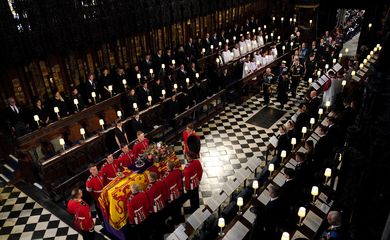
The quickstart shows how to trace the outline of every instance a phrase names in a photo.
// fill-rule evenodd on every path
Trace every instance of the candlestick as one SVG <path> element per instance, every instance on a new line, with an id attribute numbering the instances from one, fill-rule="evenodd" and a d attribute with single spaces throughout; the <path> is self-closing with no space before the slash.
<path id="1" fill-rule="evenodd" d="M 331 177 L 332 171 L 332 169 L 330 168 L 326 168 L 324 173 L 325 179 L 324 185 L 326 185 L 327 182 L 329 177 Z"/>
<path id="2" fill-rule="evenodd" d="M 138 107 L 136 102 L 134 102 L 133 105 L 134 110 L 137 111 Z"/>
<path id="3" fill-rule="evenodd" d="M 152 97 L 150 96 L 148 96 L 148 100 L 150 107 L 152 103 Z"/>
<path id="4" fill-rule="evenodd" d="M 313 20 L 310 19 L 309 21 L 309 25 L 311 28 Z"/>
<path id="5" fill-rule="evenodd" d="M 303 142 L 305 138 L 305 134 L 307 133 L 307 127 L 303 126 L 305 127 L 302 127 L 301 133 L 302 131 L 302 140 Z"/>
<path id="6" fill-rule="evenodd" d="M 290 240 L 290 234 L 287 232 L 283 232 L 281 238 L 281 240 Z"/>
<path id="7" fill-rule="evenodd" d="M 220 227 L 220 231 L 218 235 L 220 236 L 224 236 L 223 229 L 225 226 L 225 222 L 224 218 L 219 218 L 218 221 L 218 227 Z"/>
<path id="8" fill-rule="evenodd" d="M 162 94 L 164 99 L 166 94 L 166 93 L 165 89 L 162 89 Z"/>
<path id="9" fill-rule="evenodd" d="M 347 80 L 342 80 L 342 89 L 344 89 L 344 87 L 345 87 L 347 82 L 345 81 Z"/>
<path id="10" fill-rule="evenodd" d="M 272 173 L 274 170 L 274 164 L 272 163 L 270 163 L 268 167 L 268 171 L 270 172 L 269 179 L 270 181 L 272 178 Z"/>
<path id="11" fill-rule="evenodd" d="M 319 192 L 319 188 L 317 186 L 313 186 L 311 190 L 311 194 L 313 197 L 313 204 L 315 201 L 317 195 L 318 197 Z"/>
<path id="12" fill-rule="evenodd" d="M 149 72 L 152 79 L 153 77 L 154 69 L 153 71 L 152 67 L 150 70 L 149 68 Z"/>
<path id="13" fill-rule="evenodd" d="M 65 141 L 62 137 L 61 139 L 60 137 L 59 142 L 65 152 Z"/>
<path id="14" fill-rule="evenodd" d="M 300 207 L 298 211 L 298 215 L 300 219 L 299 220 L 298 226 L 302 226 L 302 223 L 303 219 L 306 215 L 306 208 L 304 207 Z"/>
<path id="15" fill-rule="evenodd" d="M 80 133 L 85 141 L 86 138 L 85 137 L 85 129 L 84 128 L 80 128 Z"/>
<path id="16" fill-rule="evenodd" d="M 165 64 L 163 62 L 161 65 L 162 70 L 164 71 L 165 69 Z"/>
<path id="17" fill-rule="evenodd" d="M 333 58 L 332 62 L 334 66 L 336 64 L 337 60 L 336 58 Z"/>
<path id="18" fill-rule="evenodd" d="M 103 119 L 99 119 L 99 124 L 101 127 L 103 131 L 104 129 L 104 120 Z"/>
<path id="19" fill-rule="evenodd" d="M 331 102 L 329 100 L 325 102 L 325 105 L 327 109 L 327 112 L 329 112 L 329 107 L 331 106 Z"/>
<path id="20" fill-rule="evenodd" d="M 253 187 L 254 191 L 253 197 L 257 197 L 257 190 L 259 187 L 258 181 L 256 180 L 254 180 L 252 184 L 252 189 Z"/>
<path id="21" fill-rule="evenodd" d="M 123 117 L 122 116 L 122 113 L 119 109 L 117 112 L 118 119 L 119 118 Z"/>
<path id="22" fill-rule="evenodd" d="M 176 62 L 174 61 L 176 60 L 172 59 L 172 65 L 174 66 Z"/>
<path id="23" fill-rule="evenodd" d="M 349 52 L 349 48 L 346 48 L 345 50 L 345 54 L 347 54 Z"/>
<path id="24" fill-rule="evenodd" d="M 112 97 L 113 86 L 111 85 L 108 86 L 108 90 L 110 93 L 110 97 Z"/>
<path id="25" fill-rule="evenodd" d="M 200 75 L 199 74 L 199 73 L 196 73 L 195 76 L 198 80 Z"/>
<path id="26" fill-rule="evenodd" d="M 312 80 L 314 79 L 310 78 L 308 80 L 309 85 L 314 81 Z"/>
<path id="27" fill-rule="evenodd" d="M 295 43 L 292 42 L 290 43 L 291 49 L 292 51 L 293 45 Z"/>
<path id="28" fill-rule="evenodd" d="M 179 86 L 175 83 L 173 86 L 174 90 L 174 92 L 176 92 L 178 87 Z"/>
<path id="29" fill-rule="evenodd" d="M 189 86 L 190 80 L 189 78 L 186 78 L 186 82 L 187 86 Z"/>
<path id="30" fill-rule="evenodd" d="M 79 107 L 78 106 L 79 102 L 77 98 L 76 97 L 73 101 L 73 102 L 76 107 L 78 113 L 79 111 Z"/>
<path id="31" fill-rule="evenodd" d="M 321 108 L 318 109 L 319 119 L 321 119 L 321 115 L 323 114 L 323 109 Z"/>
<path id="32" fill-rule="evenodd" d="M 311 129 L 313 129 L 313 126 L 315 122 L 315 118 L 310 118 Z"/>
<path id="33" fill-rule="evenodd" d="M 54 111 L 56 114 L 58 118 L 58 120 L 60 120 L 59 109 L 58 107 L 54 107 Z"/>
<path id="34" fill-rule="evenodd" d="M 284 44 L 282 47 L 282 52 L 284 55 L 285 48 Z"/>
<path id="35" fill-rule="evenodd" d="M 288 155 L 287 154 L 286 150 L 282 150 L 280 155 L 281 157 L 281 161 L 280 166 L 284 166 L 284 161 L 283 163 L 284 158 Z"/>
<path id="36" fill-rule="evenodd" d="M 39 121 L 40 120 L 38 115 L 34 115 L 33 117 L 35 122 L 36 121 L 39 129 L 40 126 Z"/>
<path id="37" fill-rule="evenodd" d="M 339 53 L 338 57 L 340 58 L 338 59 L 341 59 L 343 55 L 342 53 Z"/>
<path id="38" fill-rule="evenodd" d="M 295 148 L 294 147 L 296 144 L 296 139 L 294 136 L 291 140 L 292 147 L 293 151 Z"/>
<path id="39" fill-rule="evenodd" d="M 369 32 L 371 30 L 372 24 L 373 23 L 369 23 L 368 26 Z"/>
<path id="40" fill-rule="evenodd" d="M 241 207 L 243 206 L 243 198 L 242 197 L 238 197 L 237 200 L 237 205 L 239 208 L 238 213 L 237 211 L 237 215 L 242 215 Z"/>
<path id="41" fill-rule="evenodd" d="M 94 92 L 92 92 L 91 95 L 93 99 L 95 104 L 96 104 L 96 93 Z"/>

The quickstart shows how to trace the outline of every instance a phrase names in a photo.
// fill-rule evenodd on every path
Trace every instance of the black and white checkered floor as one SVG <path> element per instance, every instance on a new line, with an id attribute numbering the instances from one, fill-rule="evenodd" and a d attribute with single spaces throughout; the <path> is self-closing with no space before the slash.
<path id="1" fill-rule="evenodd" d="M 306 87 L 302 82 L 298 88 L 297 99 L 292 99 L 284 106 L 285 114 L 268 129 L 263 128 L 246 123 L 248 119 L 262 109 L 264 100 L 259 94 L 252 97 L 240 105 L 228 104 L 224 111 L 197 130 L 201 138 L 201 158 L 204 171 L 204 175 L 200 187 L 201 204 L 215 192 L 219 192 L 222 186 L 229 178 L 234 176 L 235 172 L 246 164 L 248 157 L 254 156 L 265 159 L 266 145 L 277 130 L 279 125 L 286 122 L 296 112 L 299 102 L 303 101 Z M 83 239 L 80 235 L 71 227 L 56 216 L 45 208 L 14 186 L 0 187 L 0 240 L 5 239 Z M 182 142 L 178 141 L 175 145 L 175 150 L 184 165 L 184 160 Z M 276 93 L 271 99 L 269 107 L 277 108 L 281 105 L 276 101 Z M 101 227 L 98 223 L 95 230 L 100 233 Z M 189 206 L 189 202 L 185 202 L 184 206 Z M 99 234 L 102 239 L 107 237 Z M 95 211 L 92 216 L 96 216 Z"/>

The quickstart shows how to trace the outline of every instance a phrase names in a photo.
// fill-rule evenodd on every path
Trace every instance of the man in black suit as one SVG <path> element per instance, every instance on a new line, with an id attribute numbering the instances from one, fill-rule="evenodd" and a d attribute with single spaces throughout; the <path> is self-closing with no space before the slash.
<path id="1" fill-rule="evenodd" d="M 161 82 L 161 79 L 157 77 L 152 87 L 152 95 L 153 103 L 156 103 L 162 101 L 164 98 L 162 94 L 162 91 L 164 88 Z M 165 96 L 166 98 L 166 95 Z"/>
<path id="2" fill-rule="evenodd" d="M 141 109 L 145 109 L 147 107 L 148 103 L 148 97 L 150 94 L 150 90 L 148 88 L 148 84 L 145 80 L 137 90 L 137 95 L 139 104 Z"/>
<path id="3" fill-rule="evenodd" d="M 129 135 L 130 137 L 129 141 L 131 141 L 137 138 L 137 132 L 140 131 L 144 132 L 145 128 L 142 120 L 141 120 L 138 112 L 135 112 L 133 117 L 130 122 L 130 133 Z"/>
<path id="4" fill-rule="evenodd" d="M 287 151 L 287 155 L 291 150 L 291 141 L 288 136 L 286 127 L 283 125 L 279 127 L 279 132 L 280 134 L 278 138 L 278 144 L 276 148 L 277 152 L 277 157 L 280 161 L 280 155 L 282 150 L 286 150 Z M 277 162 L 279 162 L 278 160 Z"/>
<path id="5" fill-rule="evenodd" d="M 153 64 L 151 60 L 151 57 L 148 53 L 146 56 L 145 54 L 145 59 L 142 61 L 140 65 L 141 65 L 141 72 L 143 76 L 150 76 L 150 69 L 153 69 Z"/>
<path id="6" fill-rule="evenodd" d="M 186 57 L 187 61 L 191 61 L 195 56 L 196 55 L 196 51 L 195 47 L 193 43 L 193 39 L 190 37 L 184 47 Z"/>
<path id="7" fill-rule="evenodd" d="M 307 126 L 308 120 L 307 114 L 306 111 L 306 106 L 302 103 L 298 106 L 298 110 L 299 114 L 297 117 L 295 124 L 295 136 L 298 140 L 302 138 L 302 131 L 301 133 L 302 127 Z"/>
<path id="8" fill-rule="evenodd" d="M 280 194 L 280 198 L 289 206 L 298 206 L 299 201 L 302 200 L 303 196 L 302 197 L 303 193 L 301 186 L 300 188 L 299 183 L 295 178 L 295 170 L 291 168 L 285 168 L 283 169 L 286 179 L 286 181 L 281 188 Z"/>
<path id="9" fill-rule="evenodd" d="M 153 62 L 154 70 L 156 74 L 162 74 L 162 65 L 164 62 L 164 58 L 162 49 L 159 49 L 156 54 L 157 55 L 153 56 Z M 165 68 L 164 71 L 166 70 Z"/>
<path id="10" fill-rule="evenodd" d="M 16 105 L 16 101 L 13 97 L 9 97 L 11 98 L 8 98 L 8 105 L 5 110 L 5 113 L 6 123 L 12 134 L 16 136 L 17 137 L 21 136 L 27 133 L 29 125 L 25 115 L 21 108 Z"/>
<path id="11" fill-rule="evenodd" d="M 312 163 L 306 161 L 306 157 L 304 153 L 302 152 L 297 152 L 295 155 L 295 159 L 297 163 L 295 167 L 295 173 L 296 177 L 295 178 L 297 181 L 300 188 L 311 186 L 313 182 L 313 175 L 314 169 Z"/>
<path id="12" fill-rule="evenodd" d="M 121 106 L 124 112 L 124 117 L 126 118 L 132 115 L 136 111 L 134 108 L 134 103 L 136 103 L 138 108 L 138 102 L 136 94 L 135 96 L 135 92 L 134 88 L 129 88 L 125 91 L 127 92 L 121 96 Z"/>
<path id="13" fill-rule="evenodd" d="M 266 206 L 263 217 L 264 217 L 264 225 L 265 233 L 266 237 L 263 239 L 267 239 L 271 240 L 276 239 L 280 239 L 280 230 L 285 224 L 285 219 L 288 211 L 287 206 L 283 200 L 280 196 L 280 188 L 276 185 L 271 184 L 268 188 L 269 188 L 269 192 L 270 200 Z"/>
<path id="14" fill-rule="evenodd" d="M 181 64 L 179 70 L 178 69 L 176 79 L 179 89 L 182 90 L 187 89 L 187 85 L 186 80 L 187 76 L 187 72 L 184 67 L 184 64 Z"/>
<path id="15" fill-rule="evenodd" d="M 314 90 L 310 92 L 310 97 L 307 103 L 308 114 L 308 118 L 313 118 L 318 119 L 318 110 L 321 103 L 321 99 L 317 96 L 317 91 Z"/>
<path id="16" fill-rule="evenodd" d="M 94 98 L 92 97 L 92 93 L 93 91 L 96 95 L 95 99 L 96 101 L 97 102 L 100 98 L 100 96 L 98 84 L 95 79 L 95 77 L 93 73 L 91 73 L 88 75 L 88 79 L 86 83 L 85 82 L 84 94 L 84 98 L 86 102 L 90 105 L 93 105 L 94 103 Z"/>
<path id="17" fill-rule="evenodd" d="M 344 137 L 340 127 L 336 122 L 336 119 L 333 117 L 328 117 L 327 120 L 329 124 L 328 127 L 326 136 L 327 136 L 331 145 L 331 151 L 335 150 L 335 148 L 338 148 L 342 146 L 344 142 Z"/>

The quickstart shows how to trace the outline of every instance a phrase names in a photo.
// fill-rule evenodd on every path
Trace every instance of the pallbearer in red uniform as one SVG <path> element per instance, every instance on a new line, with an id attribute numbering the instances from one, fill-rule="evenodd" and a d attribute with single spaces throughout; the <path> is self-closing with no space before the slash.
<path id="1" fill-rule="evenodd" d="M 188 137 L 191 136 L 195 136 L 199 141 L 200 139 L 200 138 L 196 133 L 194 130 L 193 124 L 189 123 L 191 124 L 188 124 L 186 128 L 183 132 L 182 134 L 184 146 L 184 152 L 185 154 L 188 153 L 188 143 L 187 145 Z"/>
<path id="2" fill-rule="evenodd" d="M 144 222 L 148 216 L 149 215 L 150 207 L 149 201 L 147 196 L 145 192 L 141 191 L 140 192 L 139 185 L 135 183 L 135 184 L 132 185 L 132 193 L 129 198 L 127 204 L 127 208 L 129 220 L 130 225 L 131 224 L 138 225 Z"/>
<path id="3" fill-rule="evenodd" d="M 191 213 L 195 211 L 199 206 L 199 185 L 202 178 L 203 170 L 201 164 L 199 160 L 199 153 L 200 145 L 199 140 L 197 140 L 195 136 L 190 136 L 188 139 L 188 144 L 189 150 L 186 156 L 187 163 L 184 169 L 185 187 L 187 191 L 188 196 L 190 200 L 191 209 Z"/>
<path id="4" fill-rule="evenodd" d="M 121 170 L 128 169 L 126 168 L 132 164 L 133 164 L 134 159 L 134 155 L 132 151 L 129 149 L 128 145 L 122 145 L 121 150 L 123 151 L 117 160 L 118 166 L 119 166 Z"/>
<path id="5" fill-rule="evenodd" d="M 149 140 L 146 138 L 145 137 L 143 132 L 142 131 L 138 131 L 137 134 L 137 140 L 133 147 L 133 152 L 135 160 L 138 156 L 140 154 L 144 153 L 144 152 L 149 146 Z"/>
<path id="6" fill-rule="evenodd" d="M 176 168 L 174 162 L 168 161 L 167 164 L 167 168 L 168 170 L 164 175 L 163 183 L 166 185 L 166 189 L 168 190 L 168 194 L 167 198 L 169 211 L 168 211 L 172 218 L 173 224 L 177 224 L 181 222 L 183 218 L 181 214 L 181 205 L 179 202 L 179 197 L 181 197 L 183 193 L 183 189 L 182 176 L 181 170 Z"/>
<path id="7" fill-rule="evenodd" d="M 67 205 L 68 211 L 70 214 L 74 215 L 74 225 L 75 229 L 79 230 L 85 240 L 95 239 L 94 234 L 94 223 L 91 214 L 89 205 L 82 199 L 82 191 L 77 188 L 72 190 L 71 197 L 72 199 L 69 200 Z"/>
<path id="8" fill-rule="evenodd" d="M 106 185 L 116 177 L 119 170 L 118 161 L 114 159 L 112 154 L 109 154 L 106 158 L 107 163 L 104 163 L 100 171 L 101 174 L 104 180 L 104 185 Z"/>
<path id="9" fill-rule="evenodd" d="M 103 221 L 103 216 L 98 203 L 98 199 L 101 193 L 104 186 L 104 182 L 103 178 L 99 173 L 96 165 L 94 164 L 90 164 L 89 166 L 89 170 L 91 174 L 87 180 L 86 183 L 86 189 L 91 195 L 94 201 L 95 207 L 100 220 Z"/>
<path id="10" fill-rule="evenodd" d="M 157 179 L 157 173 L 153 172 L 150 172 L 148 176 L 149 183 L 146 190 L 146 193 L 148 197 L 150 206 L 150 212 L 152 212 L 156 213 L 160 211 L 166 207 L 166 202 L 167 196 L 168 196 L 166 187 L 163 182 Z"/>

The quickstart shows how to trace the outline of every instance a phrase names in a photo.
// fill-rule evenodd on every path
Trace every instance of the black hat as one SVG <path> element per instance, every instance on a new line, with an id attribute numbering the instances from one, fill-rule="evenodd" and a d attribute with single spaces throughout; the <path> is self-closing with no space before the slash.
<path id="1" fill-rule="evenodd" d="M 200 149 L 200 140 L 195 136 L 189 136 L 187 142 L 188 147 L 189 151 L 193 153 L 194 154 L 199 155 Z"/>

